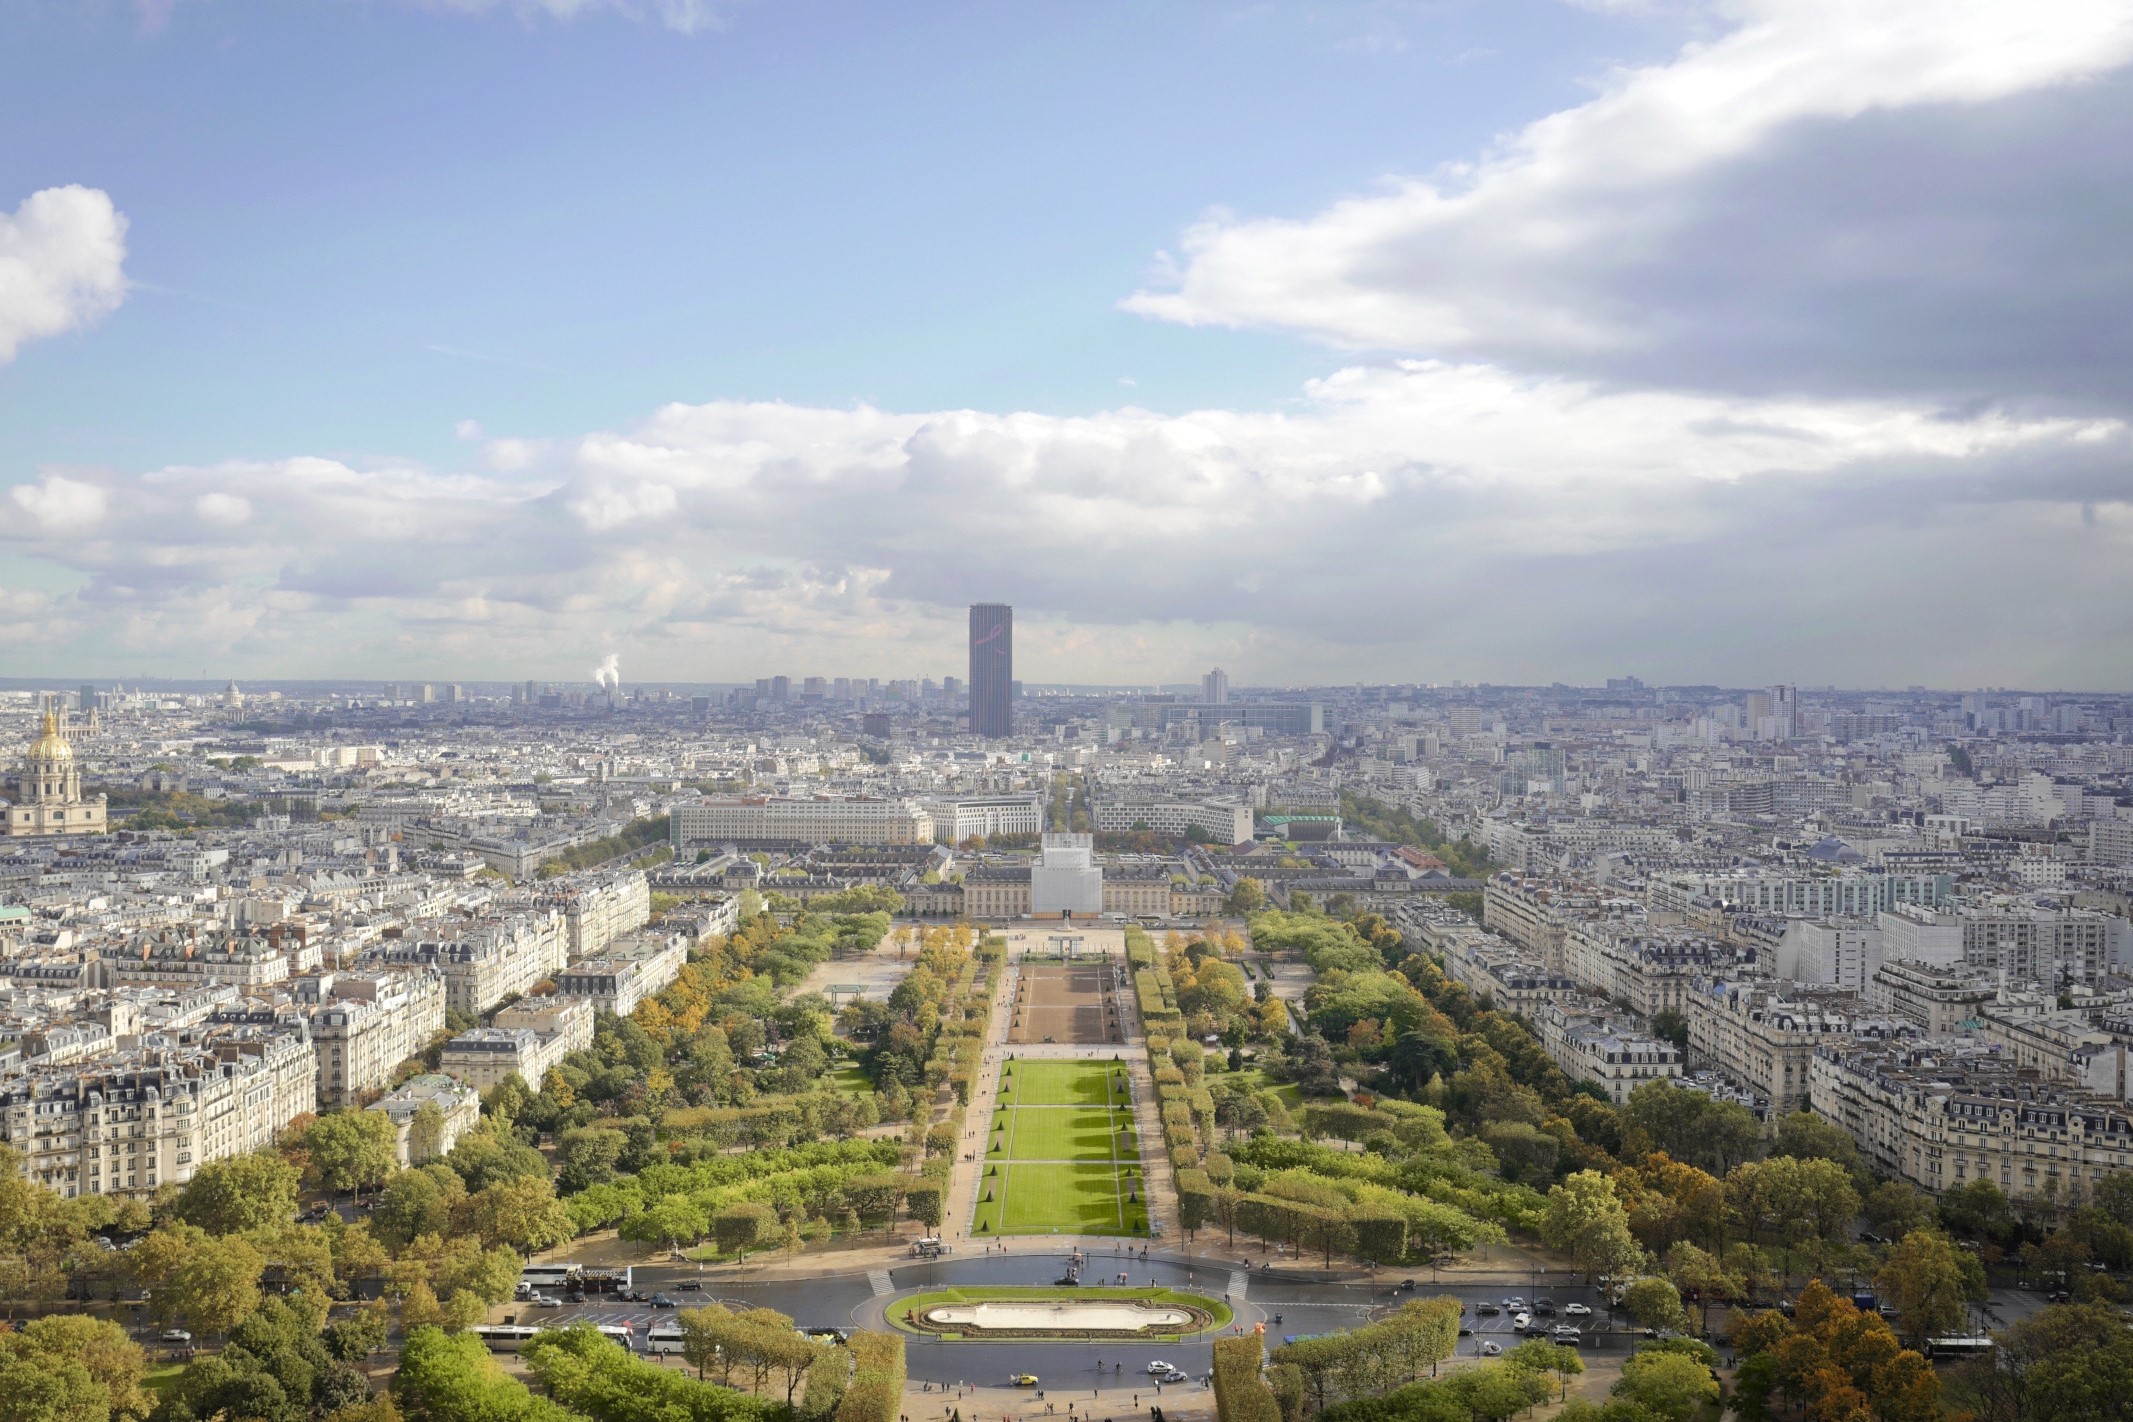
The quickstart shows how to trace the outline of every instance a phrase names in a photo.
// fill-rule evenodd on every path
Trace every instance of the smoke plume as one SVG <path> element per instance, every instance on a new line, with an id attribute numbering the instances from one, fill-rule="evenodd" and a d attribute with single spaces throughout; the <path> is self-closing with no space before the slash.
<path id="1" fill-rule="evenodd" d="M 619 689 L 620 680 L 619 671 L 619 657 L 611 652 L 592 673 L 593 680 L 603 688 L 612 690 Z"/>

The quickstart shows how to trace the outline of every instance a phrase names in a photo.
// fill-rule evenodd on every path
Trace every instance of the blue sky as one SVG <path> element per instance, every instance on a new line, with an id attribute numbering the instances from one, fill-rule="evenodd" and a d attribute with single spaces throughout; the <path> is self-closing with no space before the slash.
<path id="1" fill-rule="evenodd" d="M 152 6 L 0 0 L 0 351 L 0 655 L 25 673 L 567 676 L 609 654 L 658 679 L 953 672 L 962 602 L 1014 600 L 1030 676 L 1075 681 L 1176 679 L 1219 660 L 1245 681 L 1591 677 L 1630 668 L 1687 679 L 2133 684 L 2133 626 L 2106 610 L 2126 593 L 2126 278 L 2107 255 L 2123 226 L 2126 4 L 1892 0 L 1868 22 L 1836 0 L 1012 6 L 767 0 L 725 8 L 571 0 L 160 0 Z M 1900 666 L 1850 636 L 1863 612 L 1896 619 Z M 1993 597 L 1981 560 L 2021 590 Z"/>
<path id="2" fill-rule="evenodd" d="M 109 192 L 128 216 L 134 296 L 111 319 L 8 373 L 0 451 L 16 467 L 52 460 L 197 461 L 324 451 L 451 460 L 457 421 L 533 436 L 625 422 L 662 401 L 728 398 L 1085 413 L 1131 399 L 1158 410 L 1279 401 L 1338 361 L 1295 338 L 1193 334 L 1116 309 L 1182 227 L 1216 205 L 1298 216 L 1392 173 L 1468 153 L 1529 115 L 1575 100 L 1601 62 L 1652 50 L 1659 35 L 1556 4 L 1255 6 L 759 3 L 695 35 L 597 12 L 568 21 L 351 1 L 276 5 L 186 0 L 153 32 L 123 7 L 8 6 L 8 83 L 0 88 L 0 194 L 80 182 Z"/>

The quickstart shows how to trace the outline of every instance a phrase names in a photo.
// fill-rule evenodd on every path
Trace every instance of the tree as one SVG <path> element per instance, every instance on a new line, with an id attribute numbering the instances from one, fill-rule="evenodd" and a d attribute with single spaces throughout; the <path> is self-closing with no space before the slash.
<path id="1" fill-rule="evenodd" d="M 1654 1333 L 1664 1330 L 1684 1331 L 1688 1321 L 1679 1293 L 1674 1284 L 1663 1278 L 1652 1276 L 1636 1279 L 1623 1292 L 1623 1306 L 1633 1320 L 1642 1327 Z"/>
<path id="2" fill-rule="evenodd" d="M 334 1357 L 345 1362 L 359 1362 L 385 1347 L 389 1337 L 390 1313 L 382 1302 L 365 1307 L 336 1321 L 323 1330 L 322 1339 Z"/>
<path id="3" fill-rule="evenodd" d="M 384 1111 L 342 1110 L 319 1117 L 305 1134 L 304 1143 L 310 1153 L 312 1169 L 323 1186 L 337 1192 L 353 1192 L 381 1185 L 397 1166 L 398 1130 Z"/>
<path id="4" fill-rule="evenodd" d="M 1931 1199 L 1907 1182 L 1892 1180 L 1877 1184 L 1865 1197 L 1861 1208 L 1870 1227 L 1889 1239 L 1898 1239 L 1932 1222 L 1934 1215 Z"/>
<path id="5" fill-rule="evenodd" d="M 1541 1238 L 1552 1247 L 1568 1253 L 1588 1276 L 1608 1275 L 1618 1277 L 1640 1264 L 1644 1252 L 1630 1233 L 1626 1212 L 1617 1196 L 1613 1182 L 1599 1171 L 1585 1170 L 1573 1173 L 1549 1192 L 1540 1224 Z"/>
<path id="6" fill-rule="evenodd" d="M 1627 1150 L 1632 1140 L 1644 1147 L 1632 1154 L 1660 1151 L 1715 1175 L 1723 1175 L 1735 1165 L 1754 1158 L 1762 1148 L 1762 1125 L 1750 1110 L 1735 1103 L 1718 1101 L 1706 1094 L 1676 1086 L 1664 1079 L 1649 1082 L 1633 1091 L 1620 1113 Z"/>
<path id="7" fill-rule="evenodd" d="M 529 1255 L 565 1242 L 577 1233 L 568 1210 L 554 1198 L 554 1188 L 545 1177 L 524 1176 L 495 1182 L 467 1200 L 468 1225 L 487 1247 L 504 1246 Z"/>
<path id="8" fill-rule="evenodd" d="M 1644 1409 L 1667 1422 L 1687 1422 L 1718 1401 L 1721 1390 L 1709 1367 L 1693 1358 L 1665 1351 L 1647 1350 L 1627 1359 L 1611 1395 Z"/>
<path id="9" fill-rule="evenodd" d="M 1671 1042 L 1684 1054 L 1688 1048 L 1688 1027 L 1685 1017 L 1676 1009 L 1668 1008 L 1654 1015 L 1651 1024 L 1651 1032 L 1654 1037 Z"/>
<path id="10" fill-rule="evenodd" d="M 1822 1159 L 1836 1162 L 1862 1182 L 1866 1177 L 1866 1171 L 1856 1143 L 1848 1132 L 1836 1124 L 1803 1109 L 1784 1116 L 1777 1122 L 1771 1154 L 1805 1159 Z"/>
<path id="11" fill-rule="evenodd" d="M 1961 1333 L 1967 1317 L 1967 1303 L 1986 1297 L 1984 1269 L 1975 1256 L 1954 1246 L 1944 1235 L 1924 1229 L 1911 1231 L 1890 1252 L 1874 1280 L 1885 1299 L 1896 1307 L 1903 1340 L 1915 1349 L 1932 1337 Z"/>
<path id="12" fill-rule="evenodd" d="M 1575 1348 L 1558 1345 L 1539 1338 L 1533 1338 L 1516 1346 L 1504 1355 L 1506 1363 L 1534 1372 L 1554 1372 L 1560 1380 L 1562 1391 L 1560 1400 L 1567 1400 L 1568 1377 L 1582 1375 L 1585 1369 L 1580 1356 Z"/>
<path id="13" fill-rule="evenodd" d="M 1238 878 L 1225 898 L 1224 913 L 1238 917 L 1245 917 L 1263 911 L 1267 905 L 1267 897 L 1263 887 L 1257 879 L 1247 876 Z"/>
<path id="14" fill-rule="evenodd" d="M 215 1235 L 242 1233 L 285 1223 L 295 1214 L 299 1173 L 277 1153 L 263 1150 L 203 1164 L 179 1192 L 173 1212 L 177 1218 Z"/>
<path id="15" fill-rule="evenodd" d="M 400 1248 L 421 1234 L 443 1235 L 450 1233 L 468 1195 L 460 1176 L 444 1163 L 433 1163 L 394 1175 L 383 1190 L 371 1215 L 371 1227 L 379 1239 L 391 1248 Z"/>
<path id="16" fill-rule="evenodd" d="M 261 1297 L 258 1286 L 265 1262 L 258 1250 L 242 1236 L 204 1237 L 192 1243 L 181 1262 L 153 1293 L 153 1302 L 158 1315 L 167 1319 L 184 1319 L 196 1333 L 226 1334 L 259 1309 Z"/>
<path id="17" fill-rule="evenodd" d="M 425 1101 L 419 1106 L 410 1123 L 407 1146 L 410 1163 L 421 1164 L 443 1154 L 446 1122 L 442 1109 L 433 1101 Z"/>
<path id="18" fill-rule="evenodd" d="M 1745 1280 L 1738 1273 L 1726 1267 L 1720 1258 L 1687 1241 L 1681 1241 L 1668 1253 L 1667 1264 L 1669 1276 L 1684 1295 L 1693 1295 L 1698 1301 L 1703 1332 L 1709 1332 L 1709 1311 L 1712 1303 L 1728 1303 L 1743 1296 L 1746 1290 Z"/>
<path id="19" fill-rule="evenodd" d="M 14 1333 L 0 1334 L 0 1418 L 10 1422 L 64 1422 L 78 1417 L 83 1422 L 106 1422 L 107 1418 L 145 1416 L 150 1401 L 139 1388 L 147 1366 L 142 1350 L 115 1322 L 78 1315 L 56 1315 L 33 1320 Z"/>

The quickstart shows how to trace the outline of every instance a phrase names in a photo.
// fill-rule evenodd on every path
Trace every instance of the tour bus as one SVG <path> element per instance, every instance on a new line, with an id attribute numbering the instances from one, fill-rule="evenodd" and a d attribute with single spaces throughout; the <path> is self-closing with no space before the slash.
<path id="1" fill-rule="evenodd" d="M 515 1352 L 520 1351 L 526 1342 L 535 1337 L 539 1330 L 526 1325 L 498 1324 L 477 1326 L 471 1331 L 492 1350 Z"/>
<path id="2" fill-rule="evenodd" d="M 679 1324 L 662 1323 L 653 1326 L 648 1332 L 646 1338 L 646 1353 L 655 1355 L 683 1353 L 687 1338 L 686 1332 Z"/>
<path id="3" fill-rule="evenodd" d="M 603 1336 L 616 1343 L 627 1351 L 633 1348 L 633 1335 L 631 1329 L 623 1325 L 602 1324 L 597 1326 L 597 1331 Z"/>
<path id="4" fill-rule="evenodd" d="M 1930 1358 L 1956 1358 L 1989 1356 L 1996 1346 L 1994 1340 L 1987 1336 L 1949 1336 L 1928 1339 L 1925 1355 Z"/>
<path id="5" fill-rule="evenodd" d="M 522 1299 L 538 1294 L 557 1294 L 580 1285 L 582 1272 L 580 1265 L 560 1263 L 556 1264 L 528 1264 L 523 1267 L 518 1282 L 517 1294 Z"/>

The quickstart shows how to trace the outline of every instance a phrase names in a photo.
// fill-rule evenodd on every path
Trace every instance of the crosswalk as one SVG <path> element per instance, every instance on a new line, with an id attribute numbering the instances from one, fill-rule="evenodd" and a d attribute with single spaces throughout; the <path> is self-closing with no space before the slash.
<path id="1" fill-rule="evenodd" d="M 1226 1292 L 1226 1296 L 1235 1299 L 1242 1299 L 1245 1295 L 1247 1290 L 1249 1275 L 1243 1271 L 1230 1271 Z"/>
<path id="2" fill-rule="evenodd" d="M 870 1270 L 867 1276 L 874 1296 L 884 1296 L 894 1292 L 894 1286 L 887 1270 Z"/>

